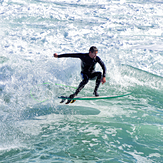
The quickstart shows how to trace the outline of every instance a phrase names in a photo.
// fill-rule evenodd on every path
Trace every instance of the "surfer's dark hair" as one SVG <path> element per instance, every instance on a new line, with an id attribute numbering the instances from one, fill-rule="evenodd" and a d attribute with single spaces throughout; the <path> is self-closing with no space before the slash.
<path id="1" fill-rule="evenodd" d="M 98 50 L 95 46 L 92 46 L 92 48 L 91 46 L 89 50 L 92 54 L 94 51 L 98 51 Z"/>

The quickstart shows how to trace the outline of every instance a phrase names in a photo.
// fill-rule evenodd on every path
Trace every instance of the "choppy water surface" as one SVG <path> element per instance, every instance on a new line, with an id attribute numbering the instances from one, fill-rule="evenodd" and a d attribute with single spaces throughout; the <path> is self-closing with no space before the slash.
<path id="1" fill-rule="evenodd" d="M 57 1 L 51 0 L 47 1 L 41 0 L 0 0 L 0 100 L 0 162 L 69 162 L 67 163 L 76 162 L 104 163 L 111 162 L 137 162 L 142 163 L 163 162 L 163 44 L 163 4 L 162 0 L 141 0 L 137 1 L 131 0 L 117 0 L 113 1 L 109 0 L 65 0 Z M 73 104 L 69 105 L 60 104 L 57 97 L 61 95 L 68 95 L 72 93 L 78 85 L 80 81 L 80 60 L 68 58 L 57 59 L 53 57 L 53 53 L 87 52 L 92 45 L 97 46 L 99 50 L 98 54 L 105 63 L 107 68 L 107 82 L 99 88 L 100 95 L 118 95 L 126 93 L 133 93 L 126 97 L 108 100 L 86 101 L 77 101 Z M 90 81 L 83 91 L 80 94 L 80 96 L 91 96 L 94 88 L 94 82 Z M 101 70 L 99 65 L 96 70 Z M 67 88 L 65 85 L 72 86 Z"/>

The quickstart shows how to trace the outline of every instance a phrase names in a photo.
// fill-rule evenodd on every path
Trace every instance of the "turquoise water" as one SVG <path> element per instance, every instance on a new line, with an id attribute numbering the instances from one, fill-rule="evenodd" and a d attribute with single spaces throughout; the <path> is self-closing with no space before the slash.
<path id="1" fill-rule="evenodd" d="M 21 162 L 36 162 L 43 163 L 47 162 L 68 163 L 117 163 L 121 162 L 130 163 L 144 163 L 163 162 L 163 4 L 162 0 L 141 0 L 137 1 L 133 0 L 62 0 L 58 1 L 50 0 L 33 0 L 29 1 L 25 0 L 0 0 L 0 100 L 0 162 L 4 163 Z M 77 101 L 72 105 L 59 104 L 60 100 L 58 96 L 71 94 L 79 84 L 80 80 L 80 60 L 77 59 L 65 58 L 58 59 L 53 57 L 53 53 L 87 52 L 92 45 L 97 46 L 99 50 L 98 54 L 105 63 L 107 68 L 107 82 L 99 88 L 99 95 L 119 95 L 127 93 L 133 93 L 125 97 L 107 100 L 87 101 Z M 80 96 L 91 96 L 94 88 L 94 81 L 90 81 L 86 87 L 81 91 Z M 97 66 L 97 70 L 101 70 L 100 66 Z M 72 87 L 65 87 L 67 85 Z"/>

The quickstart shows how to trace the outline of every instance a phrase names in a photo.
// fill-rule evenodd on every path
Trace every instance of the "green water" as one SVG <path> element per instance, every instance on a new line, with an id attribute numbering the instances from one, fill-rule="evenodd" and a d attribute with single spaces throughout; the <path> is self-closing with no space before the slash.
<path id="1" fill-rule="evenodd" d="M 133 0 L 59 0 L 33 0 L 29 1 L 25 0 L 0 0 L 0 7 L 0 123 L 0 163 L 28 163 L 32 162 L 43 163 L 159 163 L 163 162 L 163 50 L 163 13 L 163 5 L 162 0 L 141 0 L 137 1 Z M 68 96 L 73 93 L 81 80 L 80 75 L 80 60 L 69 58 L 54 58 L 52 54 L 72 53 L 81 52 L 86 53 L 91 45 L 97 46 L 99 50 L 98 54 L 105 64 L 107 69 L 106 83 L 100 86 L 98 93 L 102 96 L 107 96 L 122 95 L 127 93 L 131 93 L 130 95 L 118 98 L 84 101 L 79 100 L 70 105 L 60 104 L 58 97 L 63 95 Z M 79 96 L 92 96 L 95 83 L 91 80 L 80 93 Z M 101 71 L 100 65 L 97 65 L 96 70 Z"/>

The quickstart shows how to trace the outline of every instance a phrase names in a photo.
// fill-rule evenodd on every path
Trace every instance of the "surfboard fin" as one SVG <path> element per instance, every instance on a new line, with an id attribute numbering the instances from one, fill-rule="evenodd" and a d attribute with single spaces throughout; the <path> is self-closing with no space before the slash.
<path id="1" fill-rule="evenodd" d="M 66 101 L 66 100 L 67 99 L 63 98 L 65 96 L 61 96 L 63 99 L 59 102 L 62 103 Z"/>
<path id="2" fill-rule="evenodd" d="M 64 104 L 67 104 L 72 103 L 70 102 L 74 100 L 66 100 L 68 101 Z"/>
<path id="3" fill-rule="evenodd" d="M 71 103 L 73 103 L 77 100 L 71 100 L 70 104 Z"/>
<path id="4" fill-rule="evenodd" d="M 65 104 L 73 103 L 77 100 L 67 100 L 67 102 Z"/>
<path id="5" fill-rule="evenodd" d="M 59 102 L 62 103 L 67 99 L 63 99 Z"/>
<path id="6" fill-rule="evenodd" d="M 73 99 L 76 95 L 77 94 L 72 94 L 68 97 L 71 99 L 67 100 L 66 104 L 73 103 L 77 100 L 73 100 Z"/>

